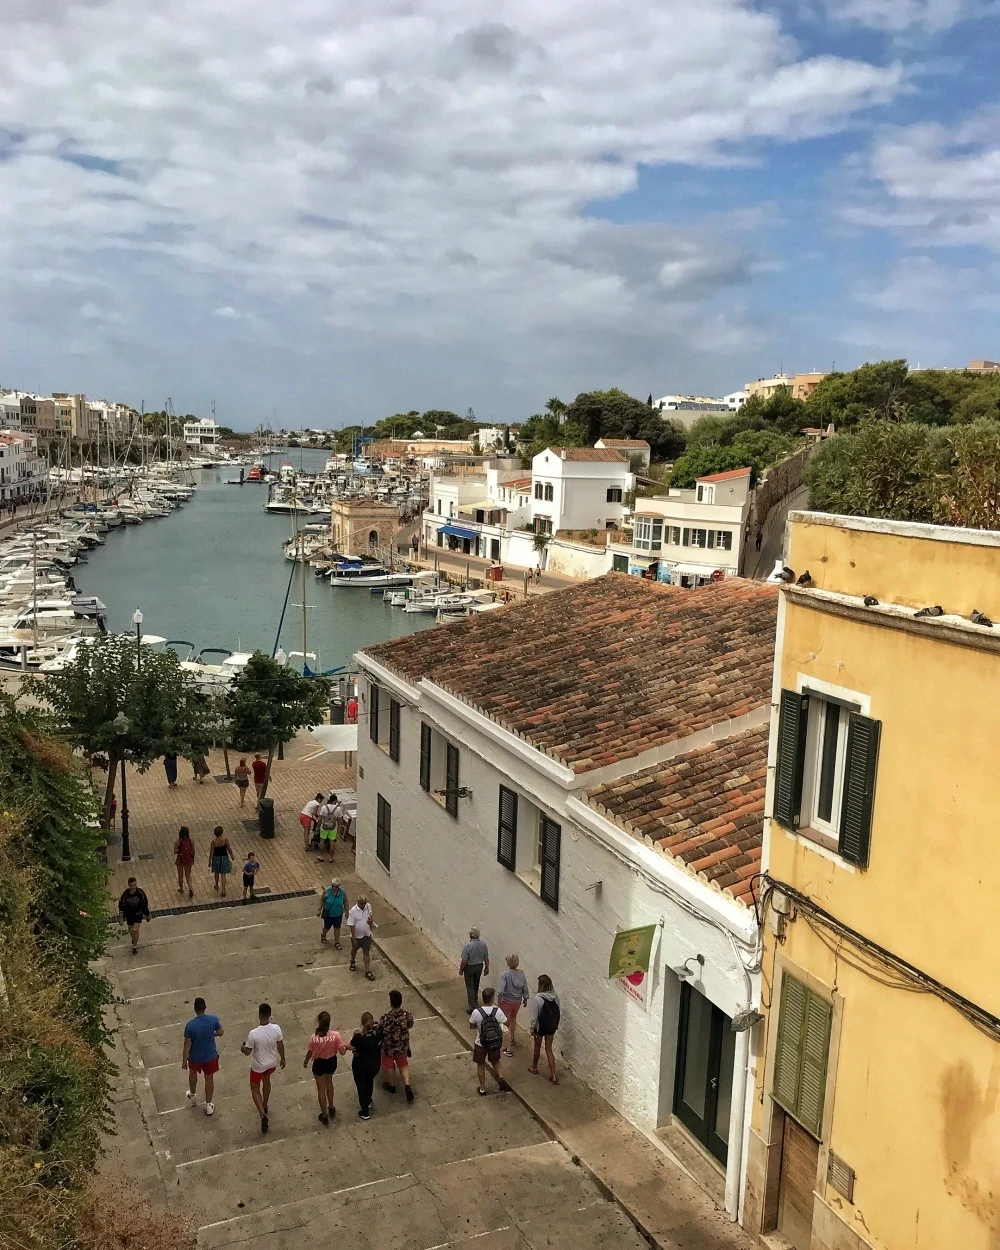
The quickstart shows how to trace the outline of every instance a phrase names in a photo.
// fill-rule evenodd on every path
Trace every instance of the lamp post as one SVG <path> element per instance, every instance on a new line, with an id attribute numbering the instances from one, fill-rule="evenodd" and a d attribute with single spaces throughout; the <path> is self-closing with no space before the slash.
<path id="1" fill-rule="evenodd" d="M 141 672 L 141 626 L 143 619 L 143 615 L 138 606 L 132 617 L 133 624 L 135 625 L 137 640 L 137 672 Z"/>
<path id="2" fill-rule="evenodd" d="M 127 782 L 125 753 L 123 748 L 120 759 L 122 791 L 122 845 L 121 862 L 127 862 L 131 860 L 129 835 L 129 817 L 127 797 Z M 129 722 L 123 711 L 119 713 L 112 723 L 117 734 L 123 739 L 129 728 Z"/>

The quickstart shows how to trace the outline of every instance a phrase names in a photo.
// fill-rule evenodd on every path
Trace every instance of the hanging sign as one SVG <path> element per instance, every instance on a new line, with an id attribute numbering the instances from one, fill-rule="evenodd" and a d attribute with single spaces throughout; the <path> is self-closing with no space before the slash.
<path id="1" fill-rule="evenodd" d="M 614 940 L 609 962 L 609 979 L 616 979 L 624 992 L 635 1001 L 645 1006 L 646 1002 L 653 942 L 657 928 L 655 924 L 617 932 Z"/>

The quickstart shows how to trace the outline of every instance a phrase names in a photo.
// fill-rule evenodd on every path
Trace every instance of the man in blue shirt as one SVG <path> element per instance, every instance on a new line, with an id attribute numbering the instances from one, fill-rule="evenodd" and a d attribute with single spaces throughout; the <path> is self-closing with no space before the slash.
<path id="1" fill-rule="evenodd" d="M 214 1115 L 214 1075 L 219 1069 L 219 1058 L 215 1039 L 223 1035 L 224 1030 L 217 1016 L 206 1013 L 206 1001 L 198 996 L 194 1001 L 195 1017 L 186 1024 L 184 1034 L 182 1069 L 187 1069 L 189 1074 L 189 1088 L 186 1098 L 191 1105 L 196 1105 L 197 1076 L 200 1071 L 204 1076 L 205 1115 Z"/>
<path id="2" fill-rule="evenodd" d="M 334 943 L 335 949 L 343 949 L 340 939 L 343 920 L 347 904 L 346 892 L 342 888 L 339 878 L 334 877 L 325 891 L 317 915 L 323 919 L 323 930 L 321 936 L 321 942 L 328 942 L 328 932 L 331 926 L 334 930 Z"/>

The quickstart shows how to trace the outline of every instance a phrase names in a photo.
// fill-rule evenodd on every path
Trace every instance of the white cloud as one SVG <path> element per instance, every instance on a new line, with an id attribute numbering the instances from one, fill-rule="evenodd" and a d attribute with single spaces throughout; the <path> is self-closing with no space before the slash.
<path id="1" fill-rule="evenodd" d="M 569 0 L 375 0 L 362 6 L 342 0 L 208 1 L 165 0 L 139 20 L 132 0 L 10 0 L 5 11 L 5 67 L 0 96 L 0 245 L 20 278 L 38 285 L 40 270 L 76 282 L 82 274 L 203 301 L 204 312 L 311 352 L 331 337 L 369 336 L 388 343 L 509 339 L 511 353 L 524 352 L 517 336 L 577 337 L 607 343 L 607 328 L 644 335 L 654 309 L 701 299 L 746 279 L 751 260 L 705 231 L 649 230 L 594 222 L 581 209 L 635 188 L 639 164 L 720 165 L 753 159 L 761 143 L 827 134 L 901 90 L 903 71 L 837 57 L 803 58 L 774 16 L 735 0 L 633 5 L 625 19 L 617 0 L 591 0 L 584 11 Z M 689 328 L 667 330 L 677 344 L 704 327 L 692 316 Z M 300 317 L 309 317 L 312 337 L 303 342 Z"/>
<path id="2" fill-rule="evenodd" d="M 834 20 L 859 24 L 869 28 L 898 33 L 916 30 L 931 32 L 947 29 L 964 19 L 982 15 L 996 9 L 990 0 L 829 0 L 827 8 L 830 17 Z"/>
<path id="3" fill-rule="evenodd" d="M 952 245 L 981 245 L 1000 252 L 1000 109 L 979 114 L 951 128 L 935 123 L 923 123 L 882 132 L 872 147 L 867 173 L 876 194 L 850 207 L 848 217 L 857 225 L 888 228 L 921 244 Z"/>

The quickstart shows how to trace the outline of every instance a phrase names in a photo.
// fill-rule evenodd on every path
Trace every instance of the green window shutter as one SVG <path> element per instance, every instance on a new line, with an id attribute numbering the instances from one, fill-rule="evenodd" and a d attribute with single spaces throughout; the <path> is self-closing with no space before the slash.
<path id="1" fill-rule="evenodd" d="M 459 749 L 450 742 L 447 744 L 446 765 L 446 786 L 445 807 L 447 812 L 453 817 L 457 818 L 458 812 L 459 764 Z"/>
<path id="2" fill-rule="evenodd" d="M 773 809 L 773 818 L 786 828 L 795 829 L 799 827 L 806 736 L 808 697 L 789 690 L 782 690 L 780 701 Z"/>
<path id="3" fill-rule="evenodd" d="M 377 858 L 388 871 L 390 867 L 391 829 L 391 805 L 379 794 L 377 800 L 376 851 Z"/>
<path id="4" fill-rule="evenodd" d="M 821 1139 L 832 1019 L 832 1006 L 810 990 L 798 979 L 786 972 L 782 977 L 775 1059 L 771 1085 L 771 1096 L 812 1135 Z"/>
<path id="5" fill-rule="evenodd" d="M 808 992 L 802 982 L 785 972 L 782 976 L 778 1024 L 778 1031 L 772 1080 L 772 1097 L 791 1113 L 795 1112 L 800 1077 L 802 1048 L 805 1025 L 806 1004 Z"/>
<path id="6" fill-rule="evenodd" d="M 806 1010 L 797 1118 L 806 1129 L 819 1139 L 823 1138 L 822 1131 L 832 1018 L 832 1006 L 809 991 Z"/>
<path id="7" fill-rule="evenodd" d="M 431 762 L 432 732 L 427 723 L 421 723 L 419 774 L 419 785 L 425 791 L 430 792 Z"/>
<path id="8" fill-rule="evenodd" d="M 839 835 L 839 853 L 846 860 L 863 868 L 868 865 L 876 772 L 880 739 L 881 722 L 851 712 L 849 718 L 845 765 L 845 774 Z"/>
<path id="9" fill-rule="evenodd" d="M 561 829 L 560 825 L 544 816 L 540 816 L 540 871 L 541 875 L 540 898 L 554 909 L 558 911 L 561 838 Z"/>
<path id="10" fill-rule="evenodd" d="M 516 848 L 518 797 L 516 793 L 501 785 L 499 789 L 499 802 L 497 859 L 500 864 L 511 871 L 515 870 L 516 860 Z"/>
<path id="11" fill-rule="evenodd" d="M 389 721 L 389 754 L 391 759 L 398 763 L 400 759 L 400 728 L 401 706 L 397 700 L 391 699 L 389 707 L 390 716 Z"/>
<path id="12" fill-rule="evenodd" d="M 379 713 L 380 687 L 375 683 L 371 681 L 369 692 L 369 720 L 370 740 L 377 744 L 379 740 Z"/>

